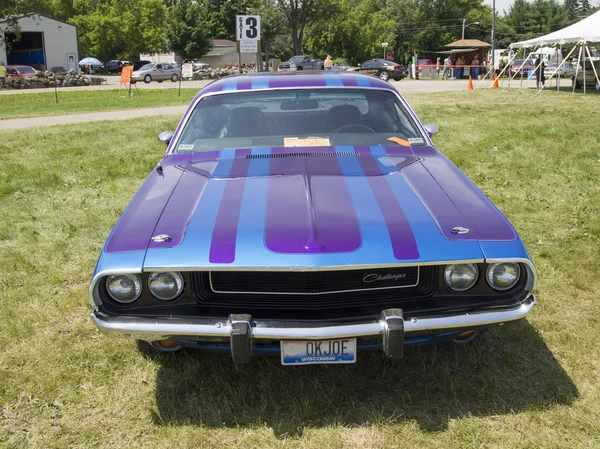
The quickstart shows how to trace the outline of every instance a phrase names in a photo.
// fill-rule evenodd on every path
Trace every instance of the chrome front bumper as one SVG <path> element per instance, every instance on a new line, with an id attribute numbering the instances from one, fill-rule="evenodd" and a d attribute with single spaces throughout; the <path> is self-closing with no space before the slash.
<path id="1" fill-rule="evenodd" d="M 380 318 L 366 321 L 332 322 L 297 322 L 253 319 L 251 315 L 241 314 L 233 314 L 226 318 L 171 318 L 135 317 L 108 315 L 99 311 L 92 311 L 91 316 L 98 329 L 112 336 L 133 338 L 150 341 L 199 337 L 224 337 L 230 340 L 233 358 L 236 363 L 243 363 L 250 358 L 253 339 L 279 340 L 315 340 L 382 335 L 384 350 L 389 357 L 398 358 L 402 356 L 404 334 L 427 331 L 459 329 L 469 329 L 523 319 L 536 304 L 535 296 L 531 295 L 516 306 L 509 308 L 500 308 L 479 312 L 427 317 L 405 317 L 402 309 L 387 309 L 383 311 Z"/>

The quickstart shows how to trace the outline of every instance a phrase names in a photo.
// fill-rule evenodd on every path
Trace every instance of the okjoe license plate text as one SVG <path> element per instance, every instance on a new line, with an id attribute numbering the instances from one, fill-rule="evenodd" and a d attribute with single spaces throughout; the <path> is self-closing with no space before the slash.
<path id="1" fill-rule="evenodd" d="M 356 360 L 356 338 L 345 338 L 343 339 L 338 339 L 314 341 L 281 341 L 281 360 L 283 365 L 325 364 L 344 363 L 354 363 Z"/>

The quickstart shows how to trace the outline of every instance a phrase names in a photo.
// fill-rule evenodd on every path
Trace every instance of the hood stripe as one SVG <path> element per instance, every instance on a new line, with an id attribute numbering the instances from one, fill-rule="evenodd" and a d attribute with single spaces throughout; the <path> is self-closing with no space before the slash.
<path id="1" fill-rule="evenodd" d="M 248 149 L 235 150 L 235 157 L 227 181 L 216 181 L 226 183 L 216 219 L 213 231 L 209 256 L 210 263 L 232 263 L 235 259 L 235 255 L 236 239 L 242 200 L 250 163 L 250 159 L 245 157 L 252 152 Z"/>
<path id="2" fill-rule="evenodd" d="M 466 242 L 459 239 L 447 238 L 440 233 L 439 225 L 435 221 L 431 214 L 405 178 L 408 173 L 422 166 L 418 164 L 413 164 L 398 171 L 392 172 L 384 177 L 394 193 L 396 200 L 402 204 L 405 215 L 412 228 L 418 246 L 420 258 L 428 260 L 445 260 L 460 259 L 465 260 L 483 258 L 478 242 L 471 237 Z M 371 147 L 372 153 L 383 171 L 389 172 L 389 167 L 393 167 L 396 163 L 388 155 L 389 150 L 383 147 Z"/>
<path id="3" fill-rule="evenodd" d="M 378 205 L 384 217 L 388 232 L 390 236 L 394 255 L 399 260 L 415 260 L 419 258 L 419 252 L 412 229 L 385 176 L 377 161 L 369 147 L 356 147 L 359 156 L 358 159 L 375 197 Z"/>
<path id="4" fill-rule="evenodd" d="M 265 242 L 267 248 L 272 251 L 282 253 L 325 253 L 354 251 L 361 246 L 361 234 L 351 198 L 345 183 L 337 156 L 328 156 L 316 158 L 289 157 L 271 159 L 266 217 Z M 294 152 L 330 152 L 332 148 L 293 148 Z M 291 152 L 286 149 L 272 149 L 272 154 L 283 154 Z"/>

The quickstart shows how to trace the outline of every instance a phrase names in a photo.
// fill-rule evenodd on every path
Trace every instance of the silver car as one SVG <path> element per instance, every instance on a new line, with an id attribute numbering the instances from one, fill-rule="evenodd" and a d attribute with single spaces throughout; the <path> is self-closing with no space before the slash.
<path id="1" fill-rule="evenodd" d="M 133 72 L 131 78 L 132 82 L 144 81 L 145 83 L 149 83 L 155 80 L 159 82 L 170 79 L 173 82 L 177 82 L 181 75 L 181 69 L 170 64 L 166 63 L 150 63 L 143 66 L 138 70 Z"/>

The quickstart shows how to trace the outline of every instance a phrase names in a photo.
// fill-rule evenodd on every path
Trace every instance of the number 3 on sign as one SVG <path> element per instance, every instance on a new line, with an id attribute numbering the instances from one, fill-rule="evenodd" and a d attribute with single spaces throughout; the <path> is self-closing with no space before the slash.
<path id="1" fill-rule="evenodd" d="M 260 40 L 260 16 L 239 15 L 236 20 L 237 26 L 237 41 L 245 40 L 249 40 L 256 41 Z"/>

